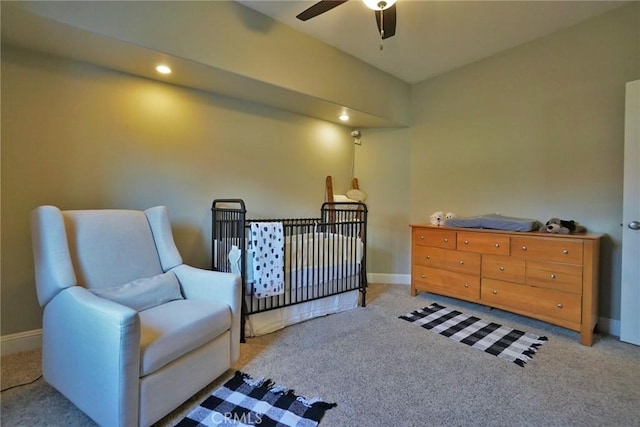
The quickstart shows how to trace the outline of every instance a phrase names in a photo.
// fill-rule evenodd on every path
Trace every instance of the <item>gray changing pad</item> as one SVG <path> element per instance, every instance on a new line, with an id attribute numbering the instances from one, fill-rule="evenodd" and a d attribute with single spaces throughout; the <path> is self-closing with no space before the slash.
<path id="1" fill-rule="evenodd" d="M 457 217 L 445 220 L 444 225 L 449 227 L 468 228 L 482 228 L 499 230 L 525 232 L 539 229 L 540 224 L 537 220 L 522 218 L 510 217 L 497 214 L 488 214 L 484 215 L 471 217 Z"/>

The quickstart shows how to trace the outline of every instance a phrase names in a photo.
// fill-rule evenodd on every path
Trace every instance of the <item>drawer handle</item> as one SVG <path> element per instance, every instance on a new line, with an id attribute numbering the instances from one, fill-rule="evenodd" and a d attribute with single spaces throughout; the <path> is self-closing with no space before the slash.
<path id="1" fill-rule="evenodd" d="M 550 273 L 550 278 L 553 279 L 557 278 L 556 277 L 556 275 L 552 273 L 551 275 Z"/>
<path id="2" fill-rule="evenodd" d="M 461 259 L 459 262 L 460 265 L 463 265 L 464 263 L 463 259 L 462 261 Z"/>
<path id="3" fill-rule="evenodd" d="M 527 250 L 527 246 L 522 246 L 522 250 L 526 251 Z"/>
<path id="4" fill-rule="evenodd" d="M 428 260 L 430 260 L 431 259 L 429 255 L 428 254 L 425 258 Z"/>
<path id="5" fill-rule="evenodd" d="M 564 251 L 563 249 L 563 254 L 568 255 L 569 253 L 569 252 L 566 248 Z"/>
<path id="6" fill-rule="evenodd" d="M 464 240 L 464 244 L 467 245 L 469 244 L 469 241 L 468 240 Z"/>
<path id="7" fill-rule="evenodd" d="M 499 243 L 495 243 L 494 247 L 495 246 L 497 248 L 501 247 L 500 246 L 500 244 Z"/>
<path id="8" fill-rule="evenodd" d="M 424 278 L 422 279 L 426 278 L 426 275 L 425 274 L 421 274 L 421 278 Z"/>
<path id="9" fill-rule="evenodd" d="M 497 290 L 493 290 L 492 293 L 495 295 L 497 295 L 498 291 L 497 293 Z"/>
<path id="10" fill-rule="evenodd" d="M 563 308 L 563 304 L 559 303 L 557 305 L 558 308 L 562 309 Z"/>
<path id="11" fill-rule="evenodd" d="M 448 242 L 448 238 L 445 238 L 443 239 L 446 244 Z"/>
<path id="12" fill-rule="evenodd" d="M 422 234 L 420 237 L 420 240 L 424 240 L 424 236 Z"/>
<path id="13" fill-rule="evenodd" d="M 500 266 L 499 269 L 500 271 L 504 271 L 505 270 L 504 266 Z"/>
<path id="14" fill-rule="evenodd" d="M 465 288 L 469 288 L 469 284 L 465 283 L 464 286 Z"/>

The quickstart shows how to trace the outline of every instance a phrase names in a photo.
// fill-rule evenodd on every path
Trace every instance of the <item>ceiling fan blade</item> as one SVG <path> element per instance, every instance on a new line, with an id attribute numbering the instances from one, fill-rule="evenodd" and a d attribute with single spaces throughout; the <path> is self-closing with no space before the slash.
<path id="1" fill-rule="evenodd" d="M 344 3 L 349 0 L 323 0 L 316 3 L 307 9 L 296 16 L 299 20 L 305 21 L 328 11 Z"/>
<path id="2" fill-rule="evenodd" d="M 396 3 L 386 10 L 382 11 L 374 11 L 375 15 L 377 24 L 379 31 L 382 31 L 381 24 L 382 19 L 384 26 L 384 34 L 382 39 L 385 39 L 394 36 L 396 32 L 396 22 L 397 20 Z M 381 20 L 381 14 L 384 13 L 384 15 Z"/>

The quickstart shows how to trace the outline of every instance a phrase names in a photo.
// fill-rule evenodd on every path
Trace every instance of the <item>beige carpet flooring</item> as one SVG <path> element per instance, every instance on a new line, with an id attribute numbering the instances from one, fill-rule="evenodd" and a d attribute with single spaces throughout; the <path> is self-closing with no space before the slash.
<path id="1" fill-rule="evenodd" d="M 372 284 L 369 289 L 367 306 L 305 322 L 262 337 L 250 338 L 241 347 L 241 357 L 234 367 L 255 377 L 264 376 L 290 388 L 306 397 L 319 396 L 329 402 L 338 402 L 338 407 L 328 410 L 320 425 L 324 427 L 338 426 L 640 426 L 640 347 L 620 342 L 617 338 L 598 335 L 592 348 L 579 345 L 578 333 L 520 316 L 470 303 L 424 293 L 411 298 L 408 286 Z M 398 316 L 426 306 L 434 301 L 477 317 L 550 338 L 524 368 L 401 320 Z M 1 420 L 3 426 L 93 426 L 92 422 L 54 389 L 40 379 L 31 384 L 10 389 L 1 393 Z M 33 351 L 2 357 L 1 376 L 2 388 L 32 380 L 40 374 L 40 351 Z M 172 426 L 233 374 L 231 370 L 159 422 L 157 426 Z"/>

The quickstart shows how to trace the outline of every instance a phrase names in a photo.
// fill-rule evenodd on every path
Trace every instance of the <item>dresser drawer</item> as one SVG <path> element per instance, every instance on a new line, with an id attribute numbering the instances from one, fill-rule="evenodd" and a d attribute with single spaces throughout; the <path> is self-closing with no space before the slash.
<path id="1" fill-rule="evenodd" d="M 435 293 L 474 301 L 478 301 L 480 294 L 480 281 L 479 277 L 450 271 L 425 267 L 414 267 L 412 280 L 428 284 L 428 286 L 418 286 L 420 289 L 425 288 L 429 291 Z"/>
<path id="2" fill-rule="evenodd" d="M 575 265 L 536 261 L 526 261 L 526 282 L 528 285 L 552 289 L 580 294 L 582 291 L 582 267 Z"/>
<path id="3" fill-rule="evenodd" d="M 418 265 L 437 268 L 442 268 L 445 264 L 445 251 L 444 249 L 428 246 L 415 246 L 413 249 L 413 262 Z"/>
<path id="4" fill-rule="evenodd" d="M 457 235 L 457 248 L 462 251 L 466 251 L 486 254 L 505 255 L 509 255 L 510 247 L 510 237 L 508 236 L 497 234 L 491 234 L 471 233 L 459 232 Z"/>
<path id="5" fill-rule="evenodd" d="M 531 302 L 531 310 L 535 313 L 579 324 L 581 321 L 581 304 L 582 300 L 580 295 L 548 289 L 536 288 L 531 287 L 530 292 L 532 297 Z"/>
<path id="6" fill-rule="evenodd" d="M 511 257 L 492 255 L 482 255 L 482 277 L 491 278 L 505 281 L 521 283 L 525 283 L 525 260 L 521 259 L 515 259 Z"/>
<path id="7" fill-rule="evenodd" d="M 576 294 L 548 289 L 534 287 L 496 280 L 483 278 L 481 289 L 481 302 L 490 305 L 507 307 L 526 311 L 532 313 L 574 323 L 580 323 L 581 317 L 581 296 Z"/>
<path id="8" fill-rule="evenodd" d="M 503 306 L 523 310 L 530 310 L 531 306 L 530 296 L 528 293 L 529 287 L 523 284 L 519 284 L 486 278 L 483 278 L 481 289 L 481 302 L 491 305 Z"/>
<path id="9" fill-rule="evenodd" d="M 583 262 L 583 245 L 582 241 L 562 238 L 538 238 L 517 237 L 513 236 L 511 240 L 511 252 L 512 256 L 520 258 L 536 260 L 543 260 L 581 265 Z"/>
<path id="10" fill-rule="evenodd" d="M 443 230 L 420 228 L 414 228 L 412 231 L 412 239 L 413 245 L 422 246 L 430 246 L 448 249 L 456 249 L 456 232 L 449 230 Z"/>
<path id="11" fill-rule="evenodd" d="M 445 269 L 467 274 L 471 274 L 477 276 L 480 274 L 481 264 L 481 258 L 480 254 L 448 250 L 445 253 Z"/>

